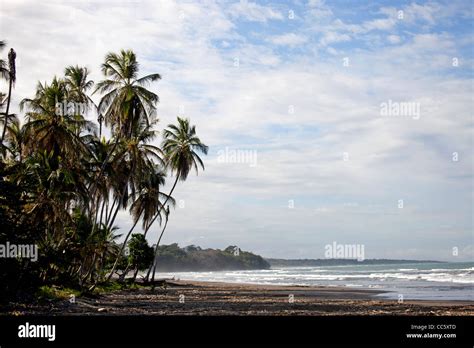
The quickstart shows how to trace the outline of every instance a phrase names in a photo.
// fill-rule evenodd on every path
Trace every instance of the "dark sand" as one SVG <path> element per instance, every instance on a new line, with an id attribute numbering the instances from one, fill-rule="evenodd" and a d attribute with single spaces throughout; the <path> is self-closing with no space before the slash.
<path id="1" fill-rule="evenodd" d="M 136 290 L 123 290 L 95 296 L 77 298 L 74 304 L 64 301 L 54 301 L 44 304 L 32 305 L 12 304 L 7 307 L 0 308 L 0 313 L 10 315 L 36 314 L 59 315 L 267 315 L 274 316 L 295 315 L 299 316 L 318 315 L 474 315 L 474 301 L 407 301 L 400 303 L 396 300 L 386 300 L 375 297 L 380 291 L 365 290 L 331 287 L 283 286 L 236 284 L 211 282 L 179 281 L 167 281 L 167 286 L 158 285 L 154 290 L 147 288 Z M 290 303 L 289 298 L 290 293 L 294 296 L 294 303 Z"/>

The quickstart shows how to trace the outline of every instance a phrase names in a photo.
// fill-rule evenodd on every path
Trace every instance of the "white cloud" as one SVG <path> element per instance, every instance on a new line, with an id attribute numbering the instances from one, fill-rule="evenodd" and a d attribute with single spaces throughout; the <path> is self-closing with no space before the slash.
<path id="1" fill-rule="evenodd" d="M 396 35 L 391 35 L 387 36 L 387 39 L 389 43 L 393 44 L 397 44 L 401 42 L 401 40 L 400 36 Z"/>
<path id="2" fill-rule="evenodd" d="M 232 18 L 242 18 L 249 21 L 262 22 L 266 22 L 269 20 L 282 20 L 284 16 L 280 12 L 273 9 L 271 7 L 260 5 L 257 3 L 244 0 L 238 1 L 240 2 L 235 3 L 230 6 L 228 11 Z"/>
<path id="3" fill-rule="evenodd" d="M 324 0 L 309 0 L 308 3 L 309 10 L 308 12 L 312 18 L 317 19 L 322 19 L 327 18 L 332 16 L 333 14 L 332 10 L 326 4 Z"/>
<path id="4" fill-rule="evenodd" d="M 309 40 L 306 36 L 300 35 L 293 33 L 290 33 L 281 35 L 275 36 L 273 36 L 268 39 L 268 41 L 276 45 L 287 46 L 297 46 L 305 43 Z"/>
<path id="5" fill-rule="evenodd" d="M 365 22 L 363 25 L 364 31 L 367 32 L 374 30 L 390 30 L 396 25 L 397 21 L 397 19 L 393 17 L 390 18 L 376 19 L 369 21 Z"/>
<path id="6" fill-rule="evenodd" d="M 320 43 L 324 46 L 334 43 L 341 42 L 350 41 L 351 37 L 350 36 L 346 34 L 342 34 L 335 32 L 330 31 L 329 33 L 328 31 L 320 41 Z"/>

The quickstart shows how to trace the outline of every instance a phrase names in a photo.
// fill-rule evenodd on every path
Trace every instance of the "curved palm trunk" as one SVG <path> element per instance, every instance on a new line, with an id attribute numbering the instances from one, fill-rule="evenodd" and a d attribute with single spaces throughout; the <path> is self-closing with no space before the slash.
<path id="1" fill-rule="evenodd" d="M 137 268 L 139 267 L 136 267 L 134 273 L 132 281 L 132 283 L 134 283 L 137 277 L 139 269 Z"/>
<path id="2" fill-rule="evenodd" d="M 131 264 L 132 263 L 128 262 L 126 267 L 122 274 L 119 277 L 119 282 L 124 282 L 126 277 L 129 272 Z"/>
<path id="3" fill-rule="evenodd" d="M 109 206 L 108 202 L 107 205 L 105 215 L 105 225 L 109 228 L 110 228 L 109 225 L 110 221 L 111 221 L 115 206 L 117 203 L 117 198 L 114 198 L 114 199 L 111 206 L 109 211 Z"/>
<path id="4" fill-rule="evenodd" d="M 177 176 L 174 183 L 172 188 L 169 193 L 168 196 L 162 205 L 162 208 L 158 210 L 157 214 L 155 216 L 147 227 L 144 233 L 145 238 L 148 232 L 148 231 L 151 227 L 159 215 L 163 208 L 164 207 L 166 207 L 166 204 L 171 196 L 177 184 L 179 177 L 179 175 L 177 175 Z"/>
<path id="5" fill-rule="evenodd" d="M 154 283 L 155 274 L 156 268 L 156 262 L 158 251 L 159 245 L 165 230 L 166 230 L 167 225 L 168 221 L 168 215 L 166 215 L 166 219 L 164 227 L 157 242 L 155 249 L 155 252 L 153 262 L 148 272 L 146 280 L 147 278 L 147 282 L 148 280 L 151 269 L 153 269 L 152 278 L 151 282 Z"/>
<path id="6" fill-rule="evenodd" d="M 109 221 L 107 226 L 109 230 L 110 229 L 111 229 L 118 213 L 118 212 L 120 209 L 121 208 L 120 203 L 116 206 L 116 209 L 113 216 L 111 218 L 110 223 Z"/>
<path id="7" fill-rule="evenodd" d="M 137 224 L 139 220 L 138 218 L 134 223 L 132 227 L 127 234 L 119 253 L 116 259 L 108 277 L 107 276 L 107 280 L 108 282 L 111 278 L 114 272 L 122 253 L 126 246 L 126 244 L 132 232 Z"/>
<path id="8" fill-rule="evenodd" d="M 167 198 L 164 203 L 148 226 L 144 233 L 145 238 L 148 232 L 154 222 L 159 215 L 161 211 L 166 205 L 167 202 L 171 196 L 177 184 L 179 177 L 179 175 L 177 175 L 174 183 L 172 188 L 169 193 Z M 160 241 L 164 231 L 164 228 L 160 236 L 155 249 L 155 256 L 146 276 L 145 281 L 148 282 L 150 273 L 155 265 L 155 261 L 158 248 L 159 244 Z M 168 221 L 168 215 L 166 215 L 165 229 Z"/>
<path id="9" fill-rule="evenodd" d="M 92 273 L 94 269 L 96 260 L 97 259 L 97 255 L 95 252 L 93 258 L 91 262 L 91 266 L 89 270 L 86 274 L 84 278 L 82 280 L 82 284 L 84 284 L 86 283 L 88 278 L 91 277 L 92 277 Z"/>

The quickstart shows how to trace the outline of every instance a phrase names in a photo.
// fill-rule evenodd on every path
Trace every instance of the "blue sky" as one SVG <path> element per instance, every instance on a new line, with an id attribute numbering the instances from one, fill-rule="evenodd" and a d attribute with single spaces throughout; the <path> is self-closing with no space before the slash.
<path id="1" fill-rule="evenodd" d="M 37 80 L 47 81 L 71 64 L 87 65 L 95 82 L 101 79 L 99 66 L 107 52 L 129 47 L 137 53 L 143 74 L 159 71 L 164 79 L 150 88 L 159 94 L 160 131 L 179 114 L 191 118 L 202 138 L 210 147 L 205 171 L 178 186 L 175 198 L 185 204 L 172 213 L 165 241 L 221 248 L 234 244 L 269 257 L 316 258 L 324 256 L 324 246 L 333 242 L 365 244 L 366 258 L 397 258 L 459 260 L 473 260 L 473 40 L 473 10 L 471 1 L 374 1 L 369 4 L 359 1 L 157 1 L 44 1 L 39 4 L 28 0 L 14 1 L 0 0 L 0 34 L 18 53 L 18 79 L 15 89 L 16 102 L 33 94 Z M 257 154 L 257 166 L 219 161 L 218 154 L 225 148 L 232 150 L 246 150 Z M 413 103 L 421 108 L 419 117 L 410 114 L 386 116 L 381 115 L 381 103 Z M 131 225 L 129 216 L 123 212 L 117 221 L 122 230 Z M 156 227 L 149 240 L 155 242 L 158 231 Z M 459 248 L 459 256 L 453 256 L 453 247 Z"/>

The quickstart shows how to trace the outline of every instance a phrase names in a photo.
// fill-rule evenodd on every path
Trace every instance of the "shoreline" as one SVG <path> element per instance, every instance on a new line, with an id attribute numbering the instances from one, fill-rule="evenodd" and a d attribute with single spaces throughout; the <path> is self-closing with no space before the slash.
<path id="1" fill-rule="evenodd" d="M 136 289 L 116 290 L 101 294 L 77 297 L 74 304 L 66 300 L 51 301 L 46 304 L 11 304 L 0 309 L 0 315 L 77 315 L 81 316 L 98 315 L 112 316 L 135 315 L 214 315 L 290 316 L 363 315 L 474 315 L 474 301 L 436 300 L 407 300 L 399 304 L 397 300 L 379 298 L 374 296 L 387 291 L 364 289 L 357 289 L 341 287 L 311 286 L 290 286 L 198 281 L 172 280 L 156 280 L 154 290 L 149 286 Z"/>

